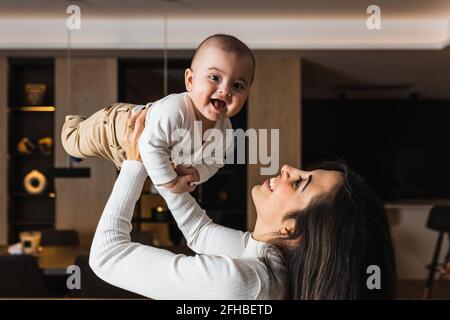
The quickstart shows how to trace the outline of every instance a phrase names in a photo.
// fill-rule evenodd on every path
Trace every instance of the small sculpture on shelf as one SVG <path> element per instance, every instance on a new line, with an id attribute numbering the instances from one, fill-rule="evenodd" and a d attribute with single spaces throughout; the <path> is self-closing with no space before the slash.
<path id="1" fill-rule="evenodd" d="M 17 146 L 18 153 L 24 155 L 29 155 L 33 153 L 36 148 L 36 147 L 27 137 L 23 137 L 18 143 Z"/>
<path id="2" fill-rule="evenodd" d="M 42 236 L 42 232 L 38 231 L 24 231 L 19 233 L 22 252 L 25 254 L 37 254 L 40 250 L 41 252 L 40 244 Z"/>
<path id="3" fill-rule="evenodd" d="M 17 144 L 17 150 L 20 155 L 30 155 L 34 154 L 36 150 L 39 150 L 42 155 L 48 156 L 52 154 L 53 143 L 53 139 L 50 137 L 46 137 L 40 138 L 37 142 L 39 149 L 37 149 L 36 145 L 27 137 L 22 137 Z"/>
<path id="4" fill-rule="evenodd" d="M 52 151 L 53 143 L 53 139 L 50 137 L 45 137 L 38 140 L 38 142 L 39 148 L 42 154 L 45 155 L 51 155 Z"/>
<path id="5" fill-rule="evenodd" d="M 37 194 L 42 193 L 45 189 L 47 185 L 47 180 L 44 174 L 37 170 L 32 170 L 25 176 L 23 184 L 26 191 L 31 194 Z"/>
<path id="6" fill-rule="evenodd" d="M 36 106 L 43 105 L 46 91 L 46 85 L 44 84 L 25 84 L 25 90 L 26 104 L 32 106 Z"/>

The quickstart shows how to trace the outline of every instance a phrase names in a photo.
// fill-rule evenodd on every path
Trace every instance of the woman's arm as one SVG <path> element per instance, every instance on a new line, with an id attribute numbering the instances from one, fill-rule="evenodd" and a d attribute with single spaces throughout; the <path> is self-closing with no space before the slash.
<path id="1" fill-rule="evenodd" d="M 141 162 L 128 160 L 123 163 L 122 168 L 98 225 L 92 245 L 89 263 L 93 271 L 103 280 L 114 285 L 150 298 L 161 299 L 253 299 L 257 298 L 260 291 L 260 279 L 251 261 L 243 260 L 236 260 L 224 255 L 220 256 L 197 255 L 193 257 L 188 257 L 184 255 L 177 255 L 165 250 L 130 242 L 131 220 L 136 202 L 142 189 L 146 176 L 146 172 Z"/>
<path id="2" fill-rule="evenodd" d="M 143 128 L 146 111 L 137 113 L 127 121 L 125 149 L 128 160 L 124 162 L 122 168 L 98 225 L 91 248 L 89 264 L 94 272 L 103 280 L 124 289 L 149 297 L 159 299 L 253 299 L 259 297 L 262 283 L 256 271 L 257 267 L 254 261 L 244 260 L 234 260 L 226 256 L 217 256 L 199 255 L 192 257 L 177 255 L 165 250 L 130 242 L 131 221 L 135 204 L 141 192 L 146 176 L 146 172 L 141 162 L 137 142 Z"/>
<path id="3" fill-rule="evenodd" d="M 240 257 L 251 235 L 249 232 L 244 232 L 216 224 L 212 221 L 189 193 L 178 194 L 174 194 L 162 188 L 156 187 L 165 200 L 181 231 L 186 239 L 188 246 L 195 252 L 201 254 L 224 254 L 234 258 Z"/>

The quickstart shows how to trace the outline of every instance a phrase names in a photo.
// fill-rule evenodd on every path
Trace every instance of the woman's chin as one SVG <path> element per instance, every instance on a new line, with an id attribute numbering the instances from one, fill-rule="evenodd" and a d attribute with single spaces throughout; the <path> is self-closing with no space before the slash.
<path id="1" fill-rule="evenodd" d="M 261 185 L 257 185 L 253 187 L 251 193 L 253 202 L 255 205 L 256 208 L 258 203 L 261 199 L 261 189 L 263 186 Z"/>
<path id="2" fill-rule="evenodd" d="M 255 192 L 257 192 L 258 185 L 257 185 L 253 187 L 251 191 L 252 198 L 254 201 L 254 196 Z"/>

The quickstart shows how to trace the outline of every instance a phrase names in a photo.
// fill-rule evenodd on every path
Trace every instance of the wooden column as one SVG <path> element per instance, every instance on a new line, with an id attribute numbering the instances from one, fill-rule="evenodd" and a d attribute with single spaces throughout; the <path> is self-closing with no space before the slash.
<path id="1" fill-rule="evenodd" d="M 279 129 L 280 136 L 279 151 L 279 166 L 286 164 L 299 167 L 301 162 L 301 139 L 300 135 L 301 123 L 301 88 L 300 57 L 273 56 L 256 56 L 256 72 L 248 103 L 248 128 L 263 129 Z M 255 185 L 260 184 L 270 176 L 261 176 L 260 171 L 261 165 L 248 164 L 247 173 L 247 224 L 248 230 L 253 230 L 256 219 L 256 213 L 251 194 L 251 190 Z"/>
<path id="2" fill-rule="evenodd" d="M 77 58 L 71 60 L 70 98 L 68 90 L 68 66 L 66 58 L 57 58 L 55 62 L 55 102 L 56 106 L 55 123 L 55 162 L 58 167 L 67 166 L 67 156 L 62 147 L 60 135 L 65 116 L 69 114 L 79 114 L 88 116 L 111 103 L 116 102 L 117 98 L 117 60 L 113 58 Z M 98 222 L 116 179 L 116 169 L 114 164 L 102 159 L 87 159 L 76 165 L 77 167 L 91 167 L 91 178 L 56 178 L 56 229 L 76 229 L 80 234 L 82 247 L 90 247 L 91 242 Z"/>
<path id="3" fill-rule="evenodd" d="M 1 112 L 0 121 L 0 245 L 4 245 L 7 244 L 7 192 L 8 185 L 7 168 L 8 161 L 7 154 L 8 154 L 7 149 L 8 128 L 7 123 L 8 118 L 7 93 L 8 88 L 7 84 L 8 74 L 8 66 L 6 58 L 0 58 L 0 108 Z"/>

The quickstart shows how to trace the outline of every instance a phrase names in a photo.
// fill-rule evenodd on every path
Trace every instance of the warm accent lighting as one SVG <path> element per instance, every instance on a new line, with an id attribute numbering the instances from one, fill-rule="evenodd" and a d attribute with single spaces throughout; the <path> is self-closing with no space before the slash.
<path id="1" fill-rule="evenodd" d="M 23 106 L 25 107 L 20 107 L 20 110 L 23 111 L 40 112 L 53 112 L 55 111 L 55 107 L 53 106 Z"/>

